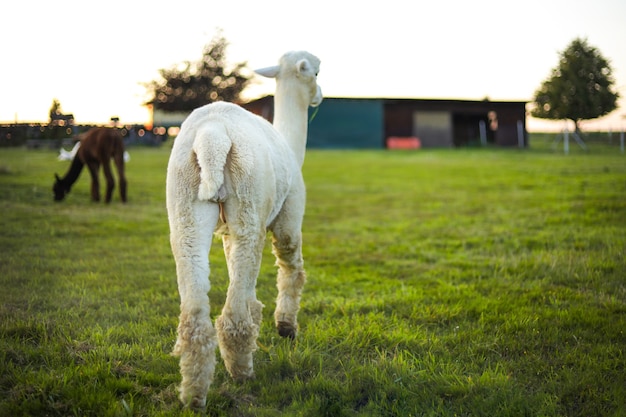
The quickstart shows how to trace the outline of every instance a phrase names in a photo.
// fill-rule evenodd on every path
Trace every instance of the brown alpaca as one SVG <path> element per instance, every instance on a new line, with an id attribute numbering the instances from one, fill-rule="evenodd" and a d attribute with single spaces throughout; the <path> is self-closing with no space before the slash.
<path id="1" fill-rule="evenodd" d="M 106 191 L 105 202 L 110 203 L 115 185 L 110 162 L 112 158 L 117 168 L 121 200 L 126 203 L 127 183 L 124 168 L 124 145 L 122 136 L 117 129 L 100 127 L 89 130 L 80 141 L 80 145 L 68 172 L 62 179 L 55 173 L 56 180 L 53 187 L 55 201 L 62 201 L 78 178 L 84 165 L 88 166 L 92 181 L 91 186 L 91 197 L 93 201 L 100 201 L 99 178 L 99 170 L 102 165 L 106 181 Z"/>

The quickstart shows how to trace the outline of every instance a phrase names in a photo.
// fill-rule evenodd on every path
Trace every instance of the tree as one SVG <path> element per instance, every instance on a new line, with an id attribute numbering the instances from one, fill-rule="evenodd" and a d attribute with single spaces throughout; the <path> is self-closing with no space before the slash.
<path id="1" fill-rule="evenodd" d="M 58 116 L 62 114 L 61 105 L 59 100 L 55 98 L 54 98 L 51 106 L 49 111 L 50 123 L 53 123 L 57 118 L 58 120 Z"/>
<path id="2" fill-rule="evenodd" d="M 54 98 L 51 106 L 49 110 L 49 114 L 50 120 L 47 129 L 49 130 L 48 135 L 53 139 L 59 139 L 67 137 L 71 134 L 72 130 L 68 127 L 74 124 L 74 118 L 73 114 L 63 114 L 60 101 L 58 99 Z"/>
<path id="3" fill-rule="evenodd" d="M 195 63 L 185 62 L 181 71 L 181 65 L 159 70 L 161 79 L 144 84 L 151 97 L 147 104 L 151 104 L 155 110 L 161 110 L 165 112 L 190 111 L 205 104 L 217 101 L 238 101 L 241 93 L 249 83 L 250 79 L 242 73 L 247 64 L 243 62 L 227 68 L 225 52 L 229 42 L 219 33 L 204 48 L 201 60 Z"/>
<path id="4" fill-rule="evenodd" d="M 559 65 L 553 69 L 550 77 L 544 81 L 534 95 L 535 108 L 530 112 L 533 117 L 557 120 L 573 120 L 578 133 L 580 121 L 597 118 L 605 115 L 616 109 L 619 96 L 617 92 L 612 91 L 614 81 L 609 63 L 596 48 L 589 45 L 586 39 L 575 38 L 560 55 Z"/>

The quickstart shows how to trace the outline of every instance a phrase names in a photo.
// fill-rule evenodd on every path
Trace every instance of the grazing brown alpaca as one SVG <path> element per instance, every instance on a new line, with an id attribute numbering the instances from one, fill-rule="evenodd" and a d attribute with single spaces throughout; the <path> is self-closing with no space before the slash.
<path id="1" fill-rule="evenodd" d="M 100 201 L 99 180 L 98 176 L 100 166 L 102 165 L 106 181 L 106 191 L 105 202 L 110 203 L 115 185 L 110 162 L 112 158 L 117 168 L 121 200 L 126 203 L 126 196 L 127 184 L 124 169 L 124 145 L 122 136 L 117 129 L 100 127 L 89 130 L 81 140 L 80 145 L 68 171 L 62 179 L 55 173 L 56 180 L 53 187 L 55 201 L 62 201 L 78 178 L 84 165 L 88 166 L 92 181 L 91 186 L 91 197 L 93 201 Z"/>

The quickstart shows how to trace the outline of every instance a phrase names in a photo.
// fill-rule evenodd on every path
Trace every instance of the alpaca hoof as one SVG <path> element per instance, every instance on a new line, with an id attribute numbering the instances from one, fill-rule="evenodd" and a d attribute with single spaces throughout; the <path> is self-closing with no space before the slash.
<path id="1" fill-rule="evenodd" d="M 202 398 L 193 398 L 189 405 L 189 408 L 195 411 L 201 411 L 205 409 L 206 405 L 206 399 Z"/>
<path id="2" fill-rule="evenodd" d="M 206 397 L 195 396 L 191 398 L 187 398 L 188 402 L 181 394 L 180 399 L 184 406 L 185 406 L 192 410 L 197 412 L 202 411 L 206 408 Z"/>
<path id="3" fill-rule="evenodd" d="M 229 373 L 232 379 L 238 382 L 243 382 L 247 380 L 254 379 L 255 376 L 253 368 L 250 364 L 239 364 L 230 362 L 224 358 L 227 372 Z M 251 354 L 250 357 L 251 360 Z"/>
<path id="4" fill-rule="evenodd" d="M 244 381 L 256 379 L 255 378 L 255 373 L 251 370 L 247 370 L 249 371 L 243 371 L 239 373 L 232 375 L 233 380 L 239 383 L 246 382 Z"/>
<path id="5" fill-rule="evenodd" d="M 254 375 L 252 353 L 231 356 L 223 355 L 225 365 L 228 372 L 235 381 L 242 382 L 249 379 L 253 379 Z"/>
<path id="6" fill-rule="evenodd" d="M 285 337 L 294 340 L 296 336 L 296 328 L 293 324 L 286 322 L 282 322 L 282 321 L 277 323 L 277 326 L 278 332 L 281 337 Z"/>

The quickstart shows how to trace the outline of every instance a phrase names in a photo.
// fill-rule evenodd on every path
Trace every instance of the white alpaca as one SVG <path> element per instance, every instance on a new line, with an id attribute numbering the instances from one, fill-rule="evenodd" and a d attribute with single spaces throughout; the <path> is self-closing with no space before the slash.
<path id="1" fill-rule="evenodd" d="M 301 228 L 305 205 L 305 187 L 301 171 L 306 149 L 308 107 L 320 105 L 322 96 L 317 80 L 320 60 L 309 53 L 302 51 L 285 53 L 277 66 L 256 70 L 258 74 L 276 79 L 274 125 L 234 104 L 222 102 L 213 103 L 197 109 L 186 119 L 174 144 L 168 166 L 166 191 L 171 245 L 176 264 L 181 311 L 174 354 L 179 355 L 182 378 L 180 400 L 191 408 L 203 408 L 213 379 L 215 364 L 215 350 L 217 343 L 227 370 L 233 378 L 241 379 L 253 376 L 252 354 L 255 350 L 261 322 L 263 304 L 257 300 L 255 288 L 267 229 L 273 232 L 272 242 L 278 268 L 275 322 L 280 336 L 294 338 L 297 330 L 297 316 L 302 290 L 306 279 L 301 250 Z M 210 318 L 208 292 L 210 288 L 208 255 L 214 231 L 222 236 L 230 280 L 224 307 L 213 328 Z"/>

